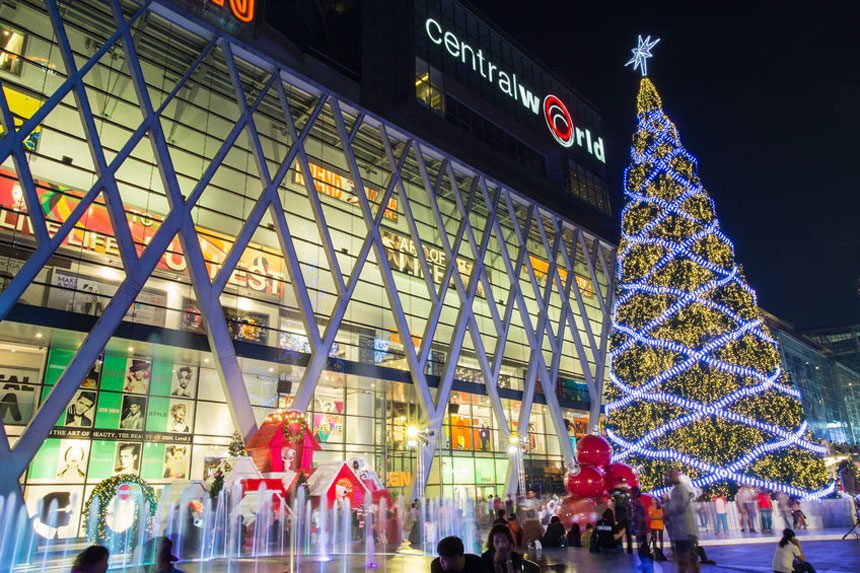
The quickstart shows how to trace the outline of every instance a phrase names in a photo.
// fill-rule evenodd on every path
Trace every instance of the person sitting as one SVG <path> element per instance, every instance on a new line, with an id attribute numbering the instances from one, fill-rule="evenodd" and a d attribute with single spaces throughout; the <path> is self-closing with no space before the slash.
<path id="1" fill-rule="evenodd" d="M 522 526 L 522 538 L 523 547 L 532 547 L 535 542 L 540 542 L 544 534 L 544 529 L 539 520 L 534 516 L 523 521 Z"/>
<path id="2" fill-rule="evenodd" d="M 507 524 L 510 529 L 514 541 L 515 547 L 523 547 L 523 529 L 519 522 L 515 513 L 511 513 L 508 519 Z"/>
<path id="3" fill-rule="evenodd" d="M 98 545 L 93 545 L 88 547 L 76 556 L 72 566 L 72 573 L 105 573 L 108 568 L 109 552 L 106 547 Z"/>
<path id="4" fill-rule="evenodd" d="M 574 523 L 566 534 L 568 546 L 571 547 L 582 547 L 581 531 L 578 523 Z"/>
<path id="5" fill-rule="evenodd" d="M 484 573 L 518 573 L 523 571 L 523 556 L 513 551 L 514 544 L 510 529 L 505 525 L 498 524 L 493 526 L 490 532 L 486 551 L 481 556 L 481 562 Z"/>
<path id="6" fill-rule="evenodd" d="M 614 515 L 611 509 L 607 509 L 603 513 L 600 520 L 595 525 L 595 535 L 597 535 L 598 541 L 597 545 L 600 551 L 613 552 L 621 548 L 620 541 L 625 534 L 625 530 L 617 524 L 614 519 Z"/>
<path id="7" fill-rule="evenodd" d="M 163 537 L 161 541 L 157 558 L 157 564 L 156 573 L 183 573 L 182 571 L 175 567 L 174 563 L 178 561 L 178 559 L 173 553 L 173 543 L 168 537 Z"/>
<path id="8" fill-rule="evenodd" d="M 473 554 L 466 554 L 463 542 L 459 537 L 453 536 L 442 538 L 437 545 L 437 552 L 439 556 L 431 562 L 431 573 L 453 572 L 470 573 L 480 573 L 483 571 L 481 558 Z"/>
<path id="9" fill-rule="evenodd" d="M 806 561 L 795 533 L 791 528 L 785 528 L 781 540 L 779 541 L 772 560 L 772 568 L 775 573 L 815 573 L 815 569 Z"/>
<path id="10" fill-rule="evenodd" d="M 581 537 L 581 543 L 582 547 L 587 548 L 591 548 L 592 537 L 594 532 L 594 528 L 591 523 L 587 523 Z"/>
<path id="11" fill-rule="evenodd" d="M 541 542 L 544 548 L 551 547 L 562 547 L 562 541 L 565 537 L 565 531 L 560 519 L 557 515 L 552 516 L 545 532 L 541 540 Z"/>

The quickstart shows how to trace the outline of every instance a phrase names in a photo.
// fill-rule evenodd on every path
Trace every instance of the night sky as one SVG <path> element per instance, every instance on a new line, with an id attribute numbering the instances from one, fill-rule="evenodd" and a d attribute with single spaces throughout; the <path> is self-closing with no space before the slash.
<path id="1" fill-rule="evenodd" d="M 855 283 L 860 277 L 860 185 L 856 182 L 860 171 L 860 73 L 857 62 L 857 22 L 848 2 L 819 2 L 813 11 L 809 3 L 781 2 L 662 3 L 594 2 L 504 2 L 475 0 L 469 4 L 492 21 L 597 107 L 604 119 L 609 182 L 615 206 L 622 206 L 622 173 L 628 162 L 630 137 L 635 127 L 635 102 L 639 73 L 623 67 L 639 34 L 661 37 L 647 70 L 661 94 L 666 112 L 678 127 L 684 146 L 699 159 L 699 174 L 715 203 L 722 228 L 735 243 L 736 255 L 759 298 L 759 305 L 800 329 L 860 323 L 860 300 Z"/>

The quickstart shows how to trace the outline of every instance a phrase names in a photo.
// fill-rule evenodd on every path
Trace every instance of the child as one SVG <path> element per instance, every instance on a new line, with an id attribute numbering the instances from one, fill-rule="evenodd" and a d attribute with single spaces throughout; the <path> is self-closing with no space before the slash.
<path id="1" fill-rule="evenodd" d="M 662 554 L 664 546 L 664 521 L 662 505 L 660 501 L 655 499 L 653 503 L 649 506 L 647 515 L 648 519 L 650 536 L 650 542 L 655 552 L 658 548 L 657 542 L 659 538 L 659 549 Z"/>
<path id="2" fill-rule="evenodd" d="M 794 503 L 794 509 L 792 512 L 792 516 L 795 529 L 807 529 L 806 517 L 800 506 L 800 502 L 796 500 Z"/>
<path id="3" fill-rule="evenodd" d="M 585 527 L 585 531 L 581 534 L 581 546 L 585 548 L 590 548 L 591 544 L 591 539 L 594 531 L 592 523 L 588 523 Z"/>

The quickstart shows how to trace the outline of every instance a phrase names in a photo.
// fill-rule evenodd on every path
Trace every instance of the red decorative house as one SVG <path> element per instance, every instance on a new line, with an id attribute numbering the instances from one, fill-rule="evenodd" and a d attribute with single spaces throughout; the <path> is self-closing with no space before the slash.
<path id="1" fill-rule="evenodd" d="M 308 494 L 315 505 L 322 502 L 331 507 L 337 501 L 347 499 L 353 508 L 370 501 L 370 492 L 367 487 L 359 478 L 347 462 L 330 462 L 319 465 L 307 481 Z"/>
<path id="2" fill-rule="evenodd" d="M 312 466 L 314 452 L 322 449 L 307 424 L 303 414 L 294 410 L 288 412 L 276 412 L 269 415 L 248 443 L 246 449 L 260 471 L 264 473 L 299 472 L 303 470 L 306 475 Z"/>

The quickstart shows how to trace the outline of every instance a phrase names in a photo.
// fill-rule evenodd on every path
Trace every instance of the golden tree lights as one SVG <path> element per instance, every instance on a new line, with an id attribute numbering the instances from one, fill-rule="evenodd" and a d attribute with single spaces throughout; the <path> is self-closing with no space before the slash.
<path id="1" fill-rule="evenodd" d="M 819 497 L 834 491 L 822 458 L 825 448 L 814 442 L 803 418 L 798 393 L 781 370 L 776 342 L 762 322 L 754 293 L 737 264 L 732 243 L 720 229 L 713 203 L 698 180 L 696 159 L 682 147 L 677 130 L 662 110 L 662 100 L 650 80 L 643 76 L 638 97 L 638 127 L 631 150 L 632 161 L 625 175 L 626 205 L 622 214 L 622 234 L 618 262 L 618 294 L 613 314 L 610 376 L 612 383 L 606 393 L 606 432 L 616 447 L 616 460 L 642 466 L 642 489 L 659 487 L 668 468 L 679 467 L 700 487 L 727 493 L 742 483 L 805 498 Z"/>

